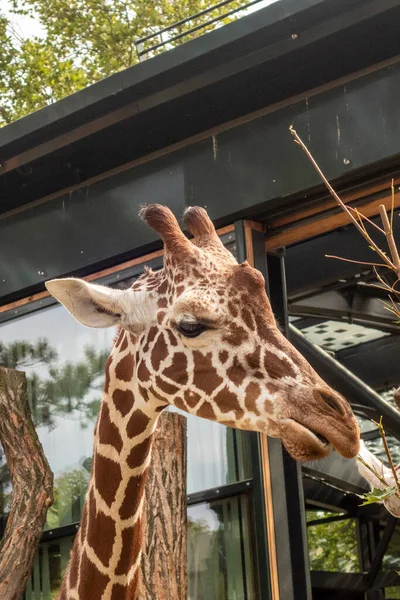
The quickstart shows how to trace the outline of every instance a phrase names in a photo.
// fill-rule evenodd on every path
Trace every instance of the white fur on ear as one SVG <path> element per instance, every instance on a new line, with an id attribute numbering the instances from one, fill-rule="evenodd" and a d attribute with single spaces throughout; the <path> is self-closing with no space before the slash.
<path id="1" fill-rule="evenodd" d="M 83 280 L 74 278 L 52 280 L 46 283 L 46 287 L 51 294 L 60 301 L 75 318 L 84 325 L 97 328 L 108 327 L 118 324 L 135 333 L 140 333 L 155 318 L 156 310 L 156 301 L 154 296 L 145 291 L 121 290 L 109 288 L 101 285 L 89 283 Z"/>

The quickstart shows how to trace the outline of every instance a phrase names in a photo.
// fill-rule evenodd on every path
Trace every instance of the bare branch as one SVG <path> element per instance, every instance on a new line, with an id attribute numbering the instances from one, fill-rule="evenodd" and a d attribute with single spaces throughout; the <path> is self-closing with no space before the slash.
<path id="1" fill-rule="evenodd" d="M 400 259 L 397 247 L 394 239 L 392 225 L 389 221 L 385 207 L 382 203 L 379 207 L 379 210 L 383 225 L 388 245 L 391 255 L 394 267 L 393 271 L 394 270 L 398 277 L 400 277 Z"/>
<path id="2" fill-rule="evenodd" d="M 387 265 L 390 269 L 395 270 L 395 266 L 392 262 L 370 237 L 363 226 L 361 226 L 357 219 L 353 215 L 349 208 L 341 199 L 331 185 L 325 176 L 317 163 L 306 146 L 292 126 L 291 125 L 290 131 L 296 142 L 300 145 L 324 183 L 330 193 L 336 201 L 339 206 L 344 210 L 360 233 L 368 242 L 373 249 Z"/>

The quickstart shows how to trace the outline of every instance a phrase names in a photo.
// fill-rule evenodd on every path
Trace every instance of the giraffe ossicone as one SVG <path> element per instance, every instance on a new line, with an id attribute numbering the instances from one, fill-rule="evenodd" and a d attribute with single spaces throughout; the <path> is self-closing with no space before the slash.
<path id="1" fill-rule="evenodd" d="M 195 238 L 188 240 L 171 211 L 162 205 L 151 205 L 141 209 L 141 216 L 164 240 L 164 268 L 156 272 L 148 270 L 127 291 L 115 290 L 73 278 L 54 280 L 47 283 L 47 288 L 80 322 L 93 327 L 121 326 L 107 363 L 104 393 L 95 433 L 93 467 L 81 522 L 59 596 L 59 600 L 136 600 L 139 596 L 139 567 L 141 551 L 141 512 L 146 474 L 150 459 L 152 438 L 160 412 L 170 404 L 189 413 L 241 429 L 256 431 L 280 438 L 291 455 L 297 460 L 310 460 L 329 455 L 333 448 L 346 458 L 354 457 L 359 449 L 360 438 L 358 424 L 347 402 L 327 385 L 281 333 L 271 310 L 262 275 L 247 263 L 239 265 L 220 240 L 205 210 L 199 207 L 188 208 L 184 215 L 184 226 Z"/>

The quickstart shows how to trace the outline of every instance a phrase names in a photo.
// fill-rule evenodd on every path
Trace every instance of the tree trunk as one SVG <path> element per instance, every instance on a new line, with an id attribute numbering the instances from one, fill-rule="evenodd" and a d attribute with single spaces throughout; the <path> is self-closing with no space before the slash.
<path id="1" fill-rule="evenodd" d="M 186 432 L 186 418 L 176 413 L 167 412 L 161 415 L 153 446 L 151 464 L 146 485 L 143 519 L 143 553 L 141 566 L 142 576 L 142 587 L 141 600 L 185 600 L 187 596 L 187 572 L 186 567 L 187 545 L 186 470 L 187 455 Z"/>
<path id="2" fill-rule="evenodd" d="M 27 394 L 25 373 L 0 367 L 0 442 L 4 450 L 11 477 L 12 489 L 11 509 L 9 514 L 5 531 L 0 548 L 0 598 L 6 600 L 20 600 L 31 570 L 35 553 L 42 533 L 48 507 L 52 504 L 53 476 L 36 433 L 31 417 Z"/>

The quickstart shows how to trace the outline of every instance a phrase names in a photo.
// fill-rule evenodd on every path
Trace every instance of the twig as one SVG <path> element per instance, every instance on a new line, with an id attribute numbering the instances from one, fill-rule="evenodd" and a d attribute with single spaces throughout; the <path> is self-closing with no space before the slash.
<path id="1" fill-rule="evenodd" d="M 343 257 L 341 257 L 334 255 L 325 255 L 326 258 L 333 258 L 335 259 L 362 265 L 372 266 L 379 267 L 384 267 L 389 268 L 389 266 L 385 264 L 376 263 L 361 261 L 354 260 Z"/>
<path id="2" fill-rule="evenodd" d="M 347 206 L 341 199 L 335 191 L 325 176 L 317 163 L 306 146 L 292 126 L 289 127 L 290 131 L 295 140 L 300 146 L 307 156 L 317 172 L 330 193 L 336 201 L 339 206 L 346 212 L 353 223 L 359 231 L 368 242 L 372 248 L 391 269 L 395 271 L 395 266 L 392 262 L 370 237 L 363 227 L 359 223 Z"/>
<path id="3" fill-rule="evenodd" d="M 385 235 L 385 231 L 370 219 L 365 215 L 359 211 L 356 207 L 348 206 L 348 209 L 355 212 L 359 218 L 360 219 L 360 223 L 362 223 L 362 219 L 366 220 L 371 226 L 375 227 L 378 231 L 384 235 Z"/>
<path id="4" fill-rule="evenodd" d="M 381 475 L 370 465 L 359 455 L 357 455 L 356 459 L 362 464 L 371 472 L 376 476 L 379 481 L 387 487 L 390 487 L 382 475 Z"/>
<path id="5" fill-rule="evenodd" d="M 391 255 L 395 271 L 397 276 L 400 277 L 400 259 L 396 244 L 394 238 L 392 225 L 389 221 L 385 207 L 382 203 L 379 207 L 379 211 L 382 221 L 385 233 L 386 238 Z"/>
<path id="6" fill-rule="evenodd" d="M 382 417 L 381 415 L 379 423 L 373 421 L 378 427 L 384 446 L 385 450 L 392 472 L 397 490 L 400 493 L 400 483 L 397 474 L 390 451 L 388 446 L 385 432 L 383 426 L 382 421 Z"/>

